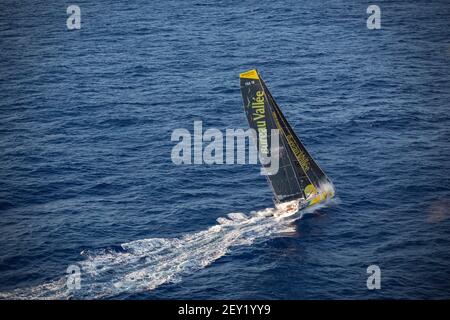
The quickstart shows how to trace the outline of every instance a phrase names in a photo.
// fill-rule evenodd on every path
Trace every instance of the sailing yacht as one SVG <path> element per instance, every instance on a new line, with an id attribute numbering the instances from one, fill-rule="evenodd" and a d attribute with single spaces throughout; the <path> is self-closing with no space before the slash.
<path id="1" fill-rule="evenodd" d="M 288 122 L 256 69 L 254 69 L 240 74 L 240 85 L 245 112 L 250 128 L 255 129 L 259 155 L 267 157 L 274 156 L 270 153 L 278 152 L 279 170 L 274 174 L 265 175 L 273 192 L 275 205 L 279 214 L 285 216 L 294 214 L 303 209 L 321 203 L 334 196 L 334 188 L 331 181 L 306 149 Z M 279 146 L 278 150 L 270 150 L 272 135 L 272 129 L 278 130 Z M 267 167 L 271 164 L 264 163 L 262 167 Z"/>

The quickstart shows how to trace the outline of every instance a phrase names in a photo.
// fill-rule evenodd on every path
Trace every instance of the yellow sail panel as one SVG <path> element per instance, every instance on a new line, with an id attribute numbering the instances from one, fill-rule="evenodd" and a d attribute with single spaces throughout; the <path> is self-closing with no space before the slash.
<path id="1" fill-rule="evenodd" d="M 254 69 L 240 74 L 240 78 L 253 79 L 259 80 L 259 76 L 256 70 Z"/>

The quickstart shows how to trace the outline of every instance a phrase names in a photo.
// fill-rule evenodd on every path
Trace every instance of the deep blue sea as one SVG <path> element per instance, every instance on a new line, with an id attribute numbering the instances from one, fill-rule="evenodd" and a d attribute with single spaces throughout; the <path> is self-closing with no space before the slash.
<path id="1" fill-rule="evenodd" d="M 233 1 L 91 1 L 2 1 L 0 7 L 0 298 L 149 299 L 450 299 L 450 5 L 448 1 Z M 203 121 L 203 129 L 247 128 L 239 86 L 239 73 L 257 67 L 297 134 L 336 186 L 336 199 L 297 220 L 277 220 L 260 214 L 273 210 L 272 193 L 258 165 L 175 165 L 171 159 L 173 129 L 184 128 L 193 132 L 194 121 Z M 72 3 L 81 7 L 81 30 L 66 30 L 66 8 Z M 373 3 L 381 7 L 381 30 L 368 30 L 366 8 Z M 381 268 L 381 290 L 367 290 L 367 266 L 376 264 Z M 66 270 L 71 264 L 81 269 L 81 289 L 67 290 Z M 248 223 L 240 223 L 238 213 L 248 215 Z M 231 220 L 228 225 L 219 224 L 218 218 Z"/>

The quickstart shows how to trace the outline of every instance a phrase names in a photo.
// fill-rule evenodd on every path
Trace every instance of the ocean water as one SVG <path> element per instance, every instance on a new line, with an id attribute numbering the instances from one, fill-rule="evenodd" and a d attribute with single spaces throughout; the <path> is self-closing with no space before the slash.
<path id="1" fill-rule="evenodd" d="M 450 298 L 450 6 L 448 1 L 251 1 L 138 1 L 115 3 L 104 1 L 34 1 L 32 6 L 24 1 L 3 0 L 0 7 L 0 298 L 149 299 L 436 299 Z M 274 211 L 270 188 L 256 165 L 174 165 L 171 160 L 171 131 L 182 127 L 192 131 L 194 121 L 202 120 L 204 129 L 247 128 L 239 88 L 238 73 L 257 67 L 297 134 L 335 184 L 336 199 L 296 219 L 277 220 L 267 215 Z M 81 30 L 66 30 L 66 7 L 72 3 L 81 6 Z M 381 7 L 381 30 L 366 29 L 367 8 L 372 3 Z M 367 290 L 367 266 L 375 264 L 381 268 L 381 290 Z M 81 269 L 80 290 L 67 290 L 67 269 L 72 264 Z"/>

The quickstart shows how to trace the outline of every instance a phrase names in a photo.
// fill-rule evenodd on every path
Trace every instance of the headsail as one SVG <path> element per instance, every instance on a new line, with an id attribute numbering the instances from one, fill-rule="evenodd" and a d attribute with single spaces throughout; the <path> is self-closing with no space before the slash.
<path id="1" fill-rule="evenodd" d="M 241 92 L 243 97 L 244 107 L 250 127 L 257 132 L 258 149 L 260 153 L 269 156 L 274 152 L 279 152 L 279 169 L 276 174 L 268 176 L 269 183 L 272 187 L 275 197 L 276 202 L 282 202 L 300 198 L 307 198 L 310 194 L 315 193 L 325 185 L 331 185 L 331 182 L 322 170 L 313 159 L 300 140 L 295 134 L 264 82 L 260 77 L 256 70 L 251 70 L 240 75 L 240 80 Z M 279 129 L 279 150 L 270 150 L 271 142 L 270 129 Z"/>

